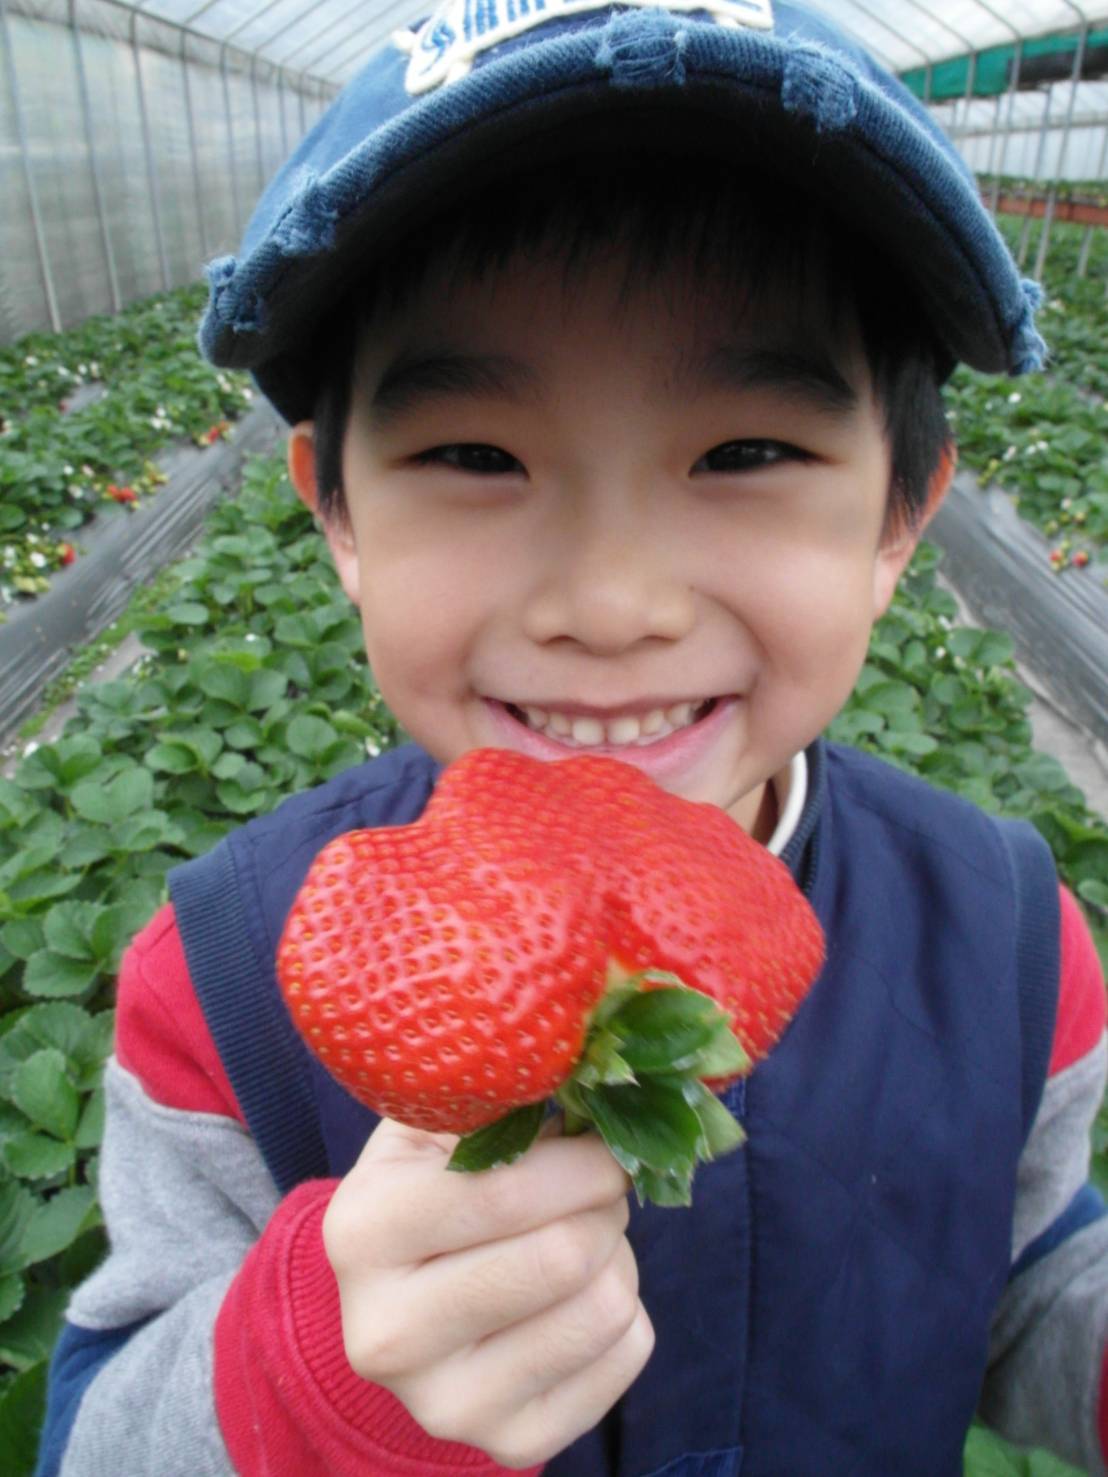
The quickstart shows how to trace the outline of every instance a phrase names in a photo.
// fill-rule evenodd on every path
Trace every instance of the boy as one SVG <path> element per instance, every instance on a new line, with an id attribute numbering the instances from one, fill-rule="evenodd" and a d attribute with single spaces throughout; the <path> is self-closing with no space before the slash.
<path id="1" fill-rule="evenodd" d="M 539 1472 L 558 1477 L 954 1474 L 975 1408 L 1003 1430 L 1104 1471 L 1097 1418 L 1108 1309 L 1108 1218 L 1087 1183 L 1090 1123 L 1105 1087 L 1104 990 L 1088 934 L 1038 837 L 818 737 L 851 691 L 879 616 L 947 484 L 953 460 L 938 389 L 955 360 L 1021 372 L 1042 362 L 1032 305 L 954 153 L 894 82 L 802 6 L 721 0 L 710 13 L 457 1 L 366 68 L 275 178 L 248 228 L 243 260 L 214 262 L 202 344 L 215 363 L 247 365 L 290 423 L 291 480 L 319 517 L 382 692 L 415 743 L 295 799 L 172 876 L 170 905 L 135 941 L 122 972 L 101 1187 L 113 1252 L 75 1296 L 54 1365 L 41 1472 L 380 1474 Z M 775 1052 L 726 1098 L 750 1132 L 746 1148 L 698 1172 L 690 1211 L 632 1207 L 626 1177 L 595 1137 L 545 1137 L 517 1165 L 472 1177 L 442 1173 L 452 1138 L 376 1123 L 299 1046 L 275 989 L 272 960 L 283 919 L 313 856 L 334 833 L 416 819 L 442 765 L 479 746 L 514 747 L 553 761 L 586 749 L 636 763 L 673 792 L 718 805 L 789 864 L 825 926 L 828 965 Z"/>

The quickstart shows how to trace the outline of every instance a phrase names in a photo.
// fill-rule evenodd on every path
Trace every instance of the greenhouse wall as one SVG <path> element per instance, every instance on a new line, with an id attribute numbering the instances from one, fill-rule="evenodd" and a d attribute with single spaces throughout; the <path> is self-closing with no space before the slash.
<path id="1" fill-rule="evenodd" d="M 1041 90 L 1001 95 L 994 100 L 948 101 L 933 107 L 932 112 L 939 124 L 952 135 L 968 164 L 978 173 L 996 172 L 1044 181 L 1097 179 L 1103 176 L 1108 135 L 1108 82 L 1080 82 L 1075 93 L 1071 82 L 1053 83 Z"/>
<path id="2" fill-rule="evenodd" d="M 320 115 L 337 89 L 108 0 L 0 1 L 0 342 L 9 342 L 33 330 L 62 328 L 200 278 L 204 261 L 237 249 L 243 228 L 264 183 Z"/>

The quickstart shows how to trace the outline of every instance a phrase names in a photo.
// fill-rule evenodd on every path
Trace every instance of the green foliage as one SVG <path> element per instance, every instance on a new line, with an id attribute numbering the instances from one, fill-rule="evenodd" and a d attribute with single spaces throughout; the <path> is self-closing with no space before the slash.
<path id="1" fill-rule="evenodd" d="M 160 612 L 141 607 L 133 622 L 149 652 L 132 676 L 79 689 L 77 715 L 56 742 L 29 745 L 12 778 L 0 778 L 0 1348 L 0 1439 L 7 1421 L 39 1420 L 43 1363 L 57 1333 L 68 1290 L 86 1275 L 104 1250 L 94 1173 L 103 1120 L 101 1077 L 112 1038 L 114 981 L 125 946 L 166 898 L 165 875 L 171 867 L 210 848 L 231 826 L 399 741 L 401 732 L 380 701 L 366 667 L 357 615 L 341 593 L 314 524 L 288 487 L 280 457 L 249 462 L 240 496 L 215 510 L 204 543 L 174 570 Z"/>
<path id="2" fill-rule="evenodd" d="M 1045 372 L 1016 379 L 981 374 L 962 367 L 953 376 L 945 392 L 962 462 L 974 471 L 983 485 L 993 483 L 1015 496 L 1019 511 L 1054 543 L 1056 568 L 1102 555 L 1108 534 L 1108 361 L 1104 347 L 1108 339 L 1108 232 L 1098 229 L 1091 234 L 1087 276 L 1079 277 L 1076 269 L 1086 234 L 1084 226 L 1055 222 L 1043 278 L 1046 298 L 1037 320 L 1051 354 Z M 1033 261 L 1043 223 L 1002 216 L 997 223 L 1011 248 Z"/>
<path id="3" fill-rule="evenodd" d="M 991 813 L 1023 817 L 1033 822 L 1051 845 L 1062 876 L 1095 913 L 1100 909 L 1108 867 L 1108 825 L 1091 810 L 1058 761 L 1033 749 L 1026 711 L 1032 696 L 1015 676 L 1011 639 L 1004 633 L 954 625 L 956 602 L 934 582 L 940 557 L 933 545 L 922 543 L 888 612 L 874 629 L 866 662 L 852 696 L 829 730 L 830 737 L 865 748 L 945 789 L 957 792 Z"/>
<path id="4" fill-rule="evenodd" d="M 1081 1472 L 1046 1451 L 1022 1449 L 1004 1441 L 982 1427 L 976 1425 L 969 1434 L 964 1455 L 964 1477 L 1081 1477 Z"/>
<path id="5" fill-rule="evenodd" d="M 0 494 L 0 606 L 46 591 L 50 573 L 79 555 L 76 532 L 99 510 L 124 515 L 128 506 L 153 492 L 165 479 L 150 459 L 161 449 L 186 437 L 203 446 L 218 438 L 247 407 L 253 394 L 245 374 L 216 370 L 197 355 L 195 325 L 208 293 L 203 282 L 134 303 L 117 316 L 97 315 L 63 334 L 33 333 L 0 350 Z M 103 393 L 75 408 L 68 397 L 88 386 L 97 386 Z"/>
<path id="6" fill-rule="evenodd" d="M 1066 556 L 1080 548 L 1091 556 L 1108 541 L 1108 401 L 1091 400 L 1072 384 L 1041 376 L 1029 376 L 1018 380 L 982 375 L 963 368 L 954 375 L 946 393 L 961 460 L 978 474 L 983 484 L 997 485 L 1017 496 L 1019 511 L 1052 539 L 1066 539 Z"/>

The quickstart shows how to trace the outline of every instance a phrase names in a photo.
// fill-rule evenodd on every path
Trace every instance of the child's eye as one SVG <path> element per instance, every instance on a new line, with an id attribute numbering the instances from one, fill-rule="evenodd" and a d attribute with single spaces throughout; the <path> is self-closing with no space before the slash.
<path id="1" fill-rule="evenodd" d="M 693 472 L 726 473 L 761 469 L 783 461 L 809 460 L 809 456 L 798 448 L 782 442 L 766 439 L 745 439 L 723 443 L 709 451 L 694 464 Z"/>
<path id="2" fill-rule="evenodd" d="M 481 443 L 456 443 L 433 447 L 416 455 L 413 460 L 420 464 L 443 464 L 469 474 L 492 476 L 523 471 L 522 465 L 514 456 L 493 445 Z"/>

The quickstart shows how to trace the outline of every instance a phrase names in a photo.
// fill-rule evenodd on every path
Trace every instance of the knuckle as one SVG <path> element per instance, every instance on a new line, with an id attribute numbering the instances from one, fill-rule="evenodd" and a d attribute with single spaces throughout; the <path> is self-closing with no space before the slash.
<path id="1" fill-rule="evenodd" d="M 371 1327 L 356 1327 L 344 1320 L 343 1332 L 345 1352 L 349 1363 L 357 1374 L 376 1383 L 383 1383 L 400 1375 L 409 1367 L 402 1325 L 394 1326 L 389 1319 L 378 1315 L 374 1319 Z"/>
<path id="2" fill-rule="evenodd" d="M 353 1260 L 354 1227 L 353 1218 L 347 1210 L 345 1200 L 342 1196 L 340 1187 L 332 1197 L 324 1213 L 321 1225 L 321 1234 L 326 1256 L 332 1267 L 338 1270 Z"/>
<path id="3" fill-rule="evenodd" d="M 557 1447 L 551 1448 L 549 1443 L 515 1440 L 511 1438 L 495 1442 L 486 1449 L 490 1457 L 500 1466 L 509 1470 L 524 1470 L 546 1461 L 558 1451 Z"/>
<path id="4" fill-rule="evenodd" d="M 471 1408 L 464 1391 L 459 1389 L 457 1381 L 447 1383 L 436 1381 L 405 1399 L 409 1410 L 428 1435 L 437 1440 L 459 1442 L 469 1445 L 482 1446 L 484 1435 L 480 1418 Z"/>
<path id="5" fill-rule="evenodd" d="M 384 1228 L 380 1215 L 367 1205 L 364 1199 L 344 1192 L 344 1186 L 340 1184 L 325 1210 L 321 1225 L 321 1236 L 327 1259 L 337 1273 L 374 1264 L 384 1240 Z"/>
<path id="6" fill-rule="evenodd" d="M 656 1340 L 654 1327 L 643 1305 L 638 1303 L 635 1317 L 625 1339 L 633 1379 L 645 1367 L 653 1352 Z"/>
<path id="7" fill-rule="evenodd" d="M 590 1303 L 590 1319 L 597 1334 L 612 1342 L 626 1334 L 635 1321 L 639 1304 L 637 1294 L 637 1278 L 631 1283 L 622 1269 L 609 1265 L 594 1281 Z"/>
<path id="8" fill-rule="evenodd" d="M 545 1227 L 536 1237 L 534 1252 L 539 1283 L 550 1295 L 552 1301 L 559 1301 L 585 1287 L 592 1266 L 594 1249 L 588 1226 L 576 1219 L 570 1218 Z"/>

